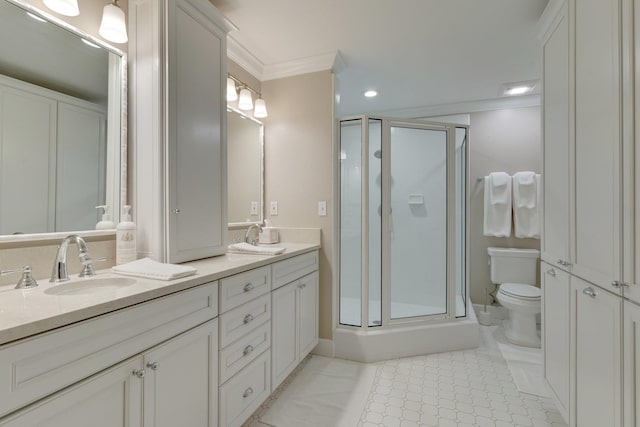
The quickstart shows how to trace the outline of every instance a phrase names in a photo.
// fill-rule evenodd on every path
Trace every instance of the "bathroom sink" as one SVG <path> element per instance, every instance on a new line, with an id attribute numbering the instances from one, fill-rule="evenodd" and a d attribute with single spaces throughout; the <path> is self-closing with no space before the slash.
<path id="1" fill-rule="evenodd" d="M 137 283 L 137 280 L 129 278 L 116 277 L 118 278 L 106 278 L 88 279 L 64 283 L 56 285 L 44 291 L 45 294 L 54 295 L 63 295 L 67 296 L 80 295 L 88 295 L 102 293 L 106 291 L 114 291 Z"/>

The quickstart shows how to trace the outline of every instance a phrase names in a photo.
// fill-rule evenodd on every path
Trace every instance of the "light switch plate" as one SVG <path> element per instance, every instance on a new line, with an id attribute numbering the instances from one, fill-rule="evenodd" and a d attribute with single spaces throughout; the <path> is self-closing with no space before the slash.
<path id="1" fill-rule="evenodd" d="M 251 204 L 251 215 L 258 215 L 258 202 L 256 201 L 252 201 Z"/>
<path id="2" fill-rule="evenodd" d="M 278 202 L 276 201 L 271 201 L 270 204 L 270 215 L 278 215 Z"/>
<path id="3" fill-rule="evenodd" d="M 318 215 L 321 216 L 327 216 L 327 202 L 325 201 L 319 201 L 318 204 Z"/>

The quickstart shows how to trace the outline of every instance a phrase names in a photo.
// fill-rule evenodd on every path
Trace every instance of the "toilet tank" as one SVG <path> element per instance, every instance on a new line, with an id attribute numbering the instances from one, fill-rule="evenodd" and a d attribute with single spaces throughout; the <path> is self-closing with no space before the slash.
<path id="1" fill-rule="evenodd" d="M 534 249 L 525 249 L 503 248 L 490 247 L 487 249 L 489 257 L 491 282 L 495 284 L 512 283 L 519 283 L 536 285 L 537 261 L 539 257 L 539 251 Z"/>

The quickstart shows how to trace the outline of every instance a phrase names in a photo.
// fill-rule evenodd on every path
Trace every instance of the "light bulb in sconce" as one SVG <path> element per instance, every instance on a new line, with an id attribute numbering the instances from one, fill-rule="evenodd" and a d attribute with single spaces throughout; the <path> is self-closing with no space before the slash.
<path id="1" fill-rule="evenodd" d="M 236 89 L 235 82 L 232 78 L 228 77 L 227 80 L 227 101 L 236 101 L 238 98 L 238 94 Z"/>
<path id="2" fill-rule="evenodd" d="M 253 103 L 250 91 L 246 88 L 243 88 L 240 92 L 238 104 L 238 108 L 244 110 L 249 110 L 253 109 Z"/>
<path id="3" fill-rule="evenodd" d="M 69 16 L 75 16 L 79 15 L 79 9 L 78 5 L 77 0 L 43 0 L 44 4 L 50 9 L 55 12 L 62 15 Z"/>
<path id="4" fill-rule="evenodd" d="M 265 101 L 261 98 L 260 98 L 255 101 L 254 116 L 254 117 L 259 118 L 264 118 L 268 116 Z"/>
<path id="5" fill-rule="evenodd" d="M 128 39 L 125 20 L 125 15 L 122 9 L 117 5 L 117 0 L 113 0 L 113 3 L 109 4 L 104 7 L 99 33 L 105 39 L 115 43 L 126 43 Z"/>

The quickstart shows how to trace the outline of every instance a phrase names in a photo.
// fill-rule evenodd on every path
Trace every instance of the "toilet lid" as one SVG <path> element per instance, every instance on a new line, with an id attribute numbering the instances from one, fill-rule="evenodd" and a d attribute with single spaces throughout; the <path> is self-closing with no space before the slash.
<path id="1" fill-rule="evenodd" d="M 500 286 L 500 292 L 507 295 L 517 298 L 537 300 L 541 298 L 541 292 L 540 288 L 528 284 L 512 283 L 505 283 Z"/>

